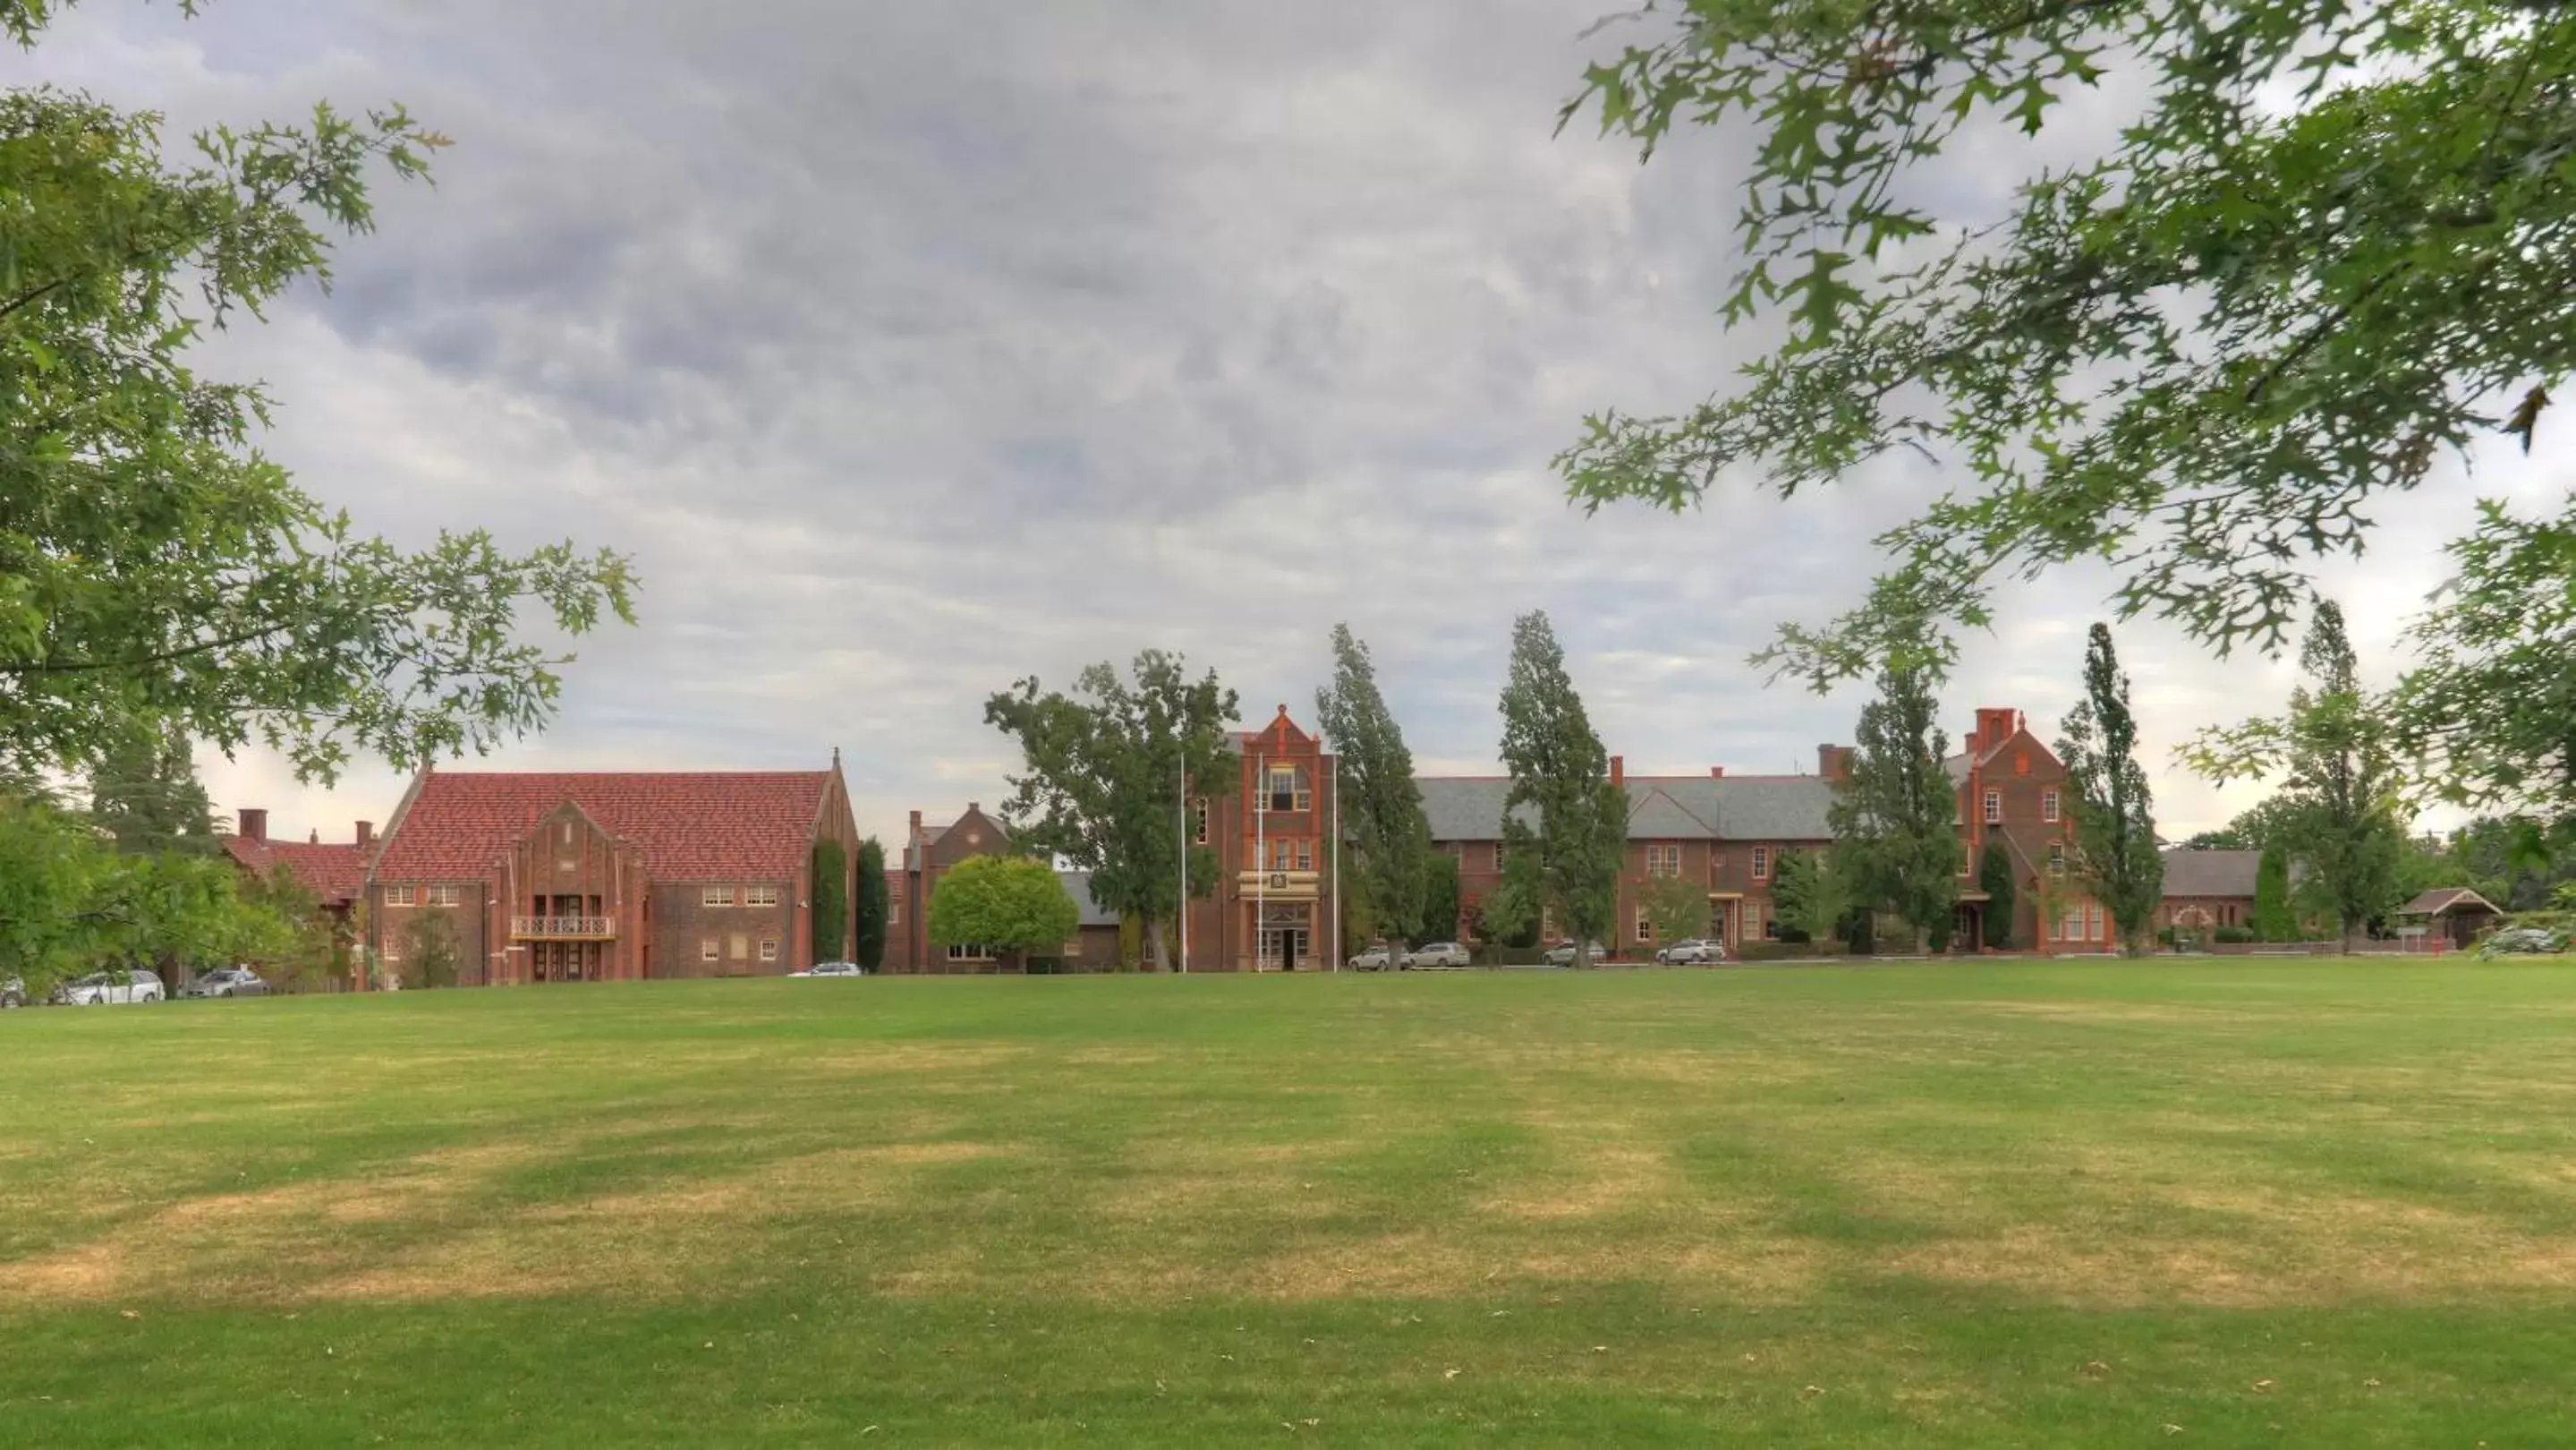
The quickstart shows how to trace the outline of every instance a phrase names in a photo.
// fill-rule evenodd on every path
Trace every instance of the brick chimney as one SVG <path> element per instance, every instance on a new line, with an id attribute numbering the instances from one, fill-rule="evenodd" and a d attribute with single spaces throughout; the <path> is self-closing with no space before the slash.
<path id="1" fill-rule="evenodd" d="M 319 846 L 319 842 L 318 827 L 308 829 L 308 844 Z"/>
<path id="2" fill-rule="evenodd" d="M 1609 759 L 1609 778 L 1612 788 L 1624 788 L 1624 758 L 1620 755 L 1612 755 Z"/>
<path id="3" fill-rule="evenodd" d="M 1981 752 L 1998 747 L 2020 729 L 2021 715 L 2017 709 L 2006 707 L 1980 707 L 1976 713 L 1976 729 L 1969 742 L 1971 752 Z"/>
<path id="4" fill-rule="evenodd" d="M 363 849 L 371 846 L 373 839 L 373 822 L 360 820 L 355 823 L 355 844 Z"/>
<path id="5" fill-rule="evenodd" d="M 1827 781 L 1842 781 L 1849 778 L 1853 747 L 1827 743 L 1817 746 L 1818 774 Z"/>
<path id="6" fill-rule="evenodd" d="M 1713 779 L 1724 779 L 1726 767 L 1722 766 L 1712 766 L 1710 769 L 1710 777 Z"/>
<path id="7" fill-rule="evenodd" d="M 244 808 L 239 811 L 239 836 L 244 840 L 255 843 L 264 843 L 267 839 L 267 811 L 263 808 Z"/>

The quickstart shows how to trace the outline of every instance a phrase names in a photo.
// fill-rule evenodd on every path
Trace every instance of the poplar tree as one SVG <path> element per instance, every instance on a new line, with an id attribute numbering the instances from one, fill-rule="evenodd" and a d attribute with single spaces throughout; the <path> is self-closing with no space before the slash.
<path id="1" fill-rule="evenodd" d="M 868 971 L 875 972 L 882 964 L 889 934 L 890 900 L 883 846 L 873 835 L 862 842 L 858 852 L 854 896 L 854 961 Z"/>
<path id="2" fill-rule="evenodd" d="M 1508 681 L 1499 700 L 1504 723 L 1500 753 L 1512 782 L 1505 802 L 1507 852 L 1536 851 L 1537 880 L 1545 902 L 1555 906 L 1576 947 L 1575 966 L 1588 966 L 1591 942 L 1608 937 L 1616 907 L 1616 884 L 1625 849 L 1628 808 L 1625 793 L 1609 783 L 1607 753 L 1592 727 L 1564 664 L 1563 651 L 1544 612 L 1534 611 L 1515 620 Z M 1515 839 L 1513 811 L 1524 804 L 1535 808 L 1537 821 Z"/>
<path id="3" fill-rule="evenodd" d="M 2293 906 L 2287 855 L 2280 845 L 2270 845 L 2263 848 L 2258 859 L 2253 927 L 2258 940 L 2268 942 L 2286 942 L 2298 940 L 2301 934 L 2297 914 Z"/>
<path id="4" fill-rule="evenodd" d="M 2162 900 L 2163 862 L 2155 834 L 2150 784 L 2136 757 L 2136 731 L 2130 703 L 2130 679 L 2119 667 L 2108 624 L 2097 621 L 2090 629 L 2084 670 L 2085 696 L 2066 719 L 2056 751 L 2067 770 L 2076 841 L 2072 874 L 2109 915 L 2124 951 L 2135 955 Z"/>
<path id="5" fill-rule="evenodd" d="M 1335 665 L 1333 684 L 1317 691 L 1318 722 L 1337 757 L 1337 790 L 1348 848 L 1347 875 L 1389 940 L 1445 938 L 1456 929 L 1454 891 L 1446 919 L 1426 911 L 1426 859 L 1430 854 L 1429 829 L 1407 744 L 1380 692 L 1368 648 L 1342 623 L 1331 633 Z"/>
<path id="6" fill-rule="evenodd" d="M 2410 784 L 2395 747 L 2402 726 L 2390 701 L 2364 689 L 2339 605 L 2320 599 L 2300 659 L 2310 681 L 2293 692 L 2286 714 L 2204 733 L 2184 753 L 2196 768 L 2216 780 L 2278 772 L 2283 782 L 2272 803 L 2278 813 L 2273 837 L 2307 873 L 2305 888 L 2336 918 L 2346 950 L 2370 920 L 2398 904 L 2407 834 L 2399 813 Z"/>
<path id="7" fill-rule="evenodd" d="M 1838 852 L 1850 871 L 1857 893 L 1866 904 L 1888 909 L 1914 929 L 1918 951 L 1927 937 L 1933 950 L 1946 950 L 1965 848 L 1958 838 L 1956 794 L 1945 765 L 1948 741 L 1938 722 L 1929 672 L 1900 665 L 1879 676 L 1879 694 L 1861 712 L 1848 774 L 1836 791 L 1828 816 Z"/>
<path id="8" fill-rule="evenodd" d="M 1989 896 L 1985 911 L 1985 945 L 1999 949 L 2010 948 L 2017 916 L 2017 876 L 2009 850 L 2002 840 L 1990 836 L 1985 842 L 1979 867 L 1979 886 Z"/>

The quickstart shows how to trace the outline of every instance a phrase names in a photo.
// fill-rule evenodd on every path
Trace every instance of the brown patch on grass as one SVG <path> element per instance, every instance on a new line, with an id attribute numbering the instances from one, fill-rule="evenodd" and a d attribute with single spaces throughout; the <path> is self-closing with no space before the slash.
<path id="1" fill-rule="evenodd" d="M 980 1072 L 1027 1056 L 1029 1049 L 1016 1045 L 984 1043 L 906 1043 L 862 1043 L 798 1060 L 801 1072 L 832 1072 L 869 1075 L 895 1073 L 931 1076 Z"/>
<path id="2" fill-rule="evenodd" d="M 2248 1016 L 2242 1009 L 2222 1009 L 2174 1004 L 2113 1001 L 2053 1001 L 1987 1000 L 1959 1002 L 1958 1007 L 2013 1015 L 2079 1022 L 2189 1024 L 2203 1027 Z"/>

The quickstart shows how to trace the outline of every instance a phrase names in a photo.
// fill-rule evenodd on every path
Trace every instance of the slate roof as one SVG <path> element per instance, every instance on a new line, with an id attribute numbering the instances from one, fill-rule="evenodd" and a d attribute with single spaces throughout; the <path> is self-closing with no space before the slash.
<path id="1" fill-rule="evenodd" d="M 2202 850 L 2175 848 L 2161 852 L 2164 866 L 2163 895 L 2169 898 L 2224 897 L 2252 899 L 2256 894 L 2261 852 L 2250 850 Z"/>
<path id="2" fill-rule="evenodd" d="M 2471 888 L 2435 888 L 2424 892 L 2399 909 L 2399 915 L 2440 915 L 2456 907 L 2495 914 L 2499 909 Z"/>
<path id="3" fill-rule="evenodd" d="M 1823 778 L 1811 776 L 1747 777 L 1631 777 L 1624 783 L 1630 798 L 1629 840 L 1711 839 L 1777 841 L 1830 839 L 1827 815 L 1832 789 Z M 1509 781 L 1504 777 L 1429 777 L 1417 779 L 1434 841 L 1498 840 Z M 1538 819 L 1534 808 L 1523 807 L 1523 819 L 1534 826 Z"/>
<path id="4" fill-rule="evenodd" d="M 1100 906 L 1092 895 L 1090 889 L 1091 873 L 1080 871 L 1058 871 L 1057 878 L 1076 903 L 1079 911 L 1079 925 L 1083 927 L 1118 926 L 1122 923 L 1119 915 Z"/>
<path id="5" fill-rule="evenodd" d="M 654 877 L 668 881 L 784 880 L 796 875 L 812 846 L 831 772 L 647 773 L 517 773 L 433 771 L 423 776 L 383 846 L 376 875 L 396 882 L 485 879 L 548 811 L 569 800 L 605 831 L 635 848 Z"/>
<path id="6" fill-rule="evenodd" d="M 367 866 L 367 849 L 353 843 L 327 844 L 303 842 L 255 841 L 235 835 L 224 839 L 224 848 L 234 861 L 264 879 L 280 867 L 326 905 L 346 905 L 355 901 L 363 890 Z"/>

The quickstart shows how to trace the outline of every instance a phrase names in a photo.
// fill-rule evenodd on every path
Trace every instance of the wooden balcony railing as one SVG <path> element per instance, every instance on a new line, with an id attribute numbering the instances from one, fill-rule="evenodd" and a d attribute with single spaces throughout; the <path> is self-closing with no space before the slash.
<path id="1" fill-rule="evenodd" d="M 521 939 L 560 939 L 593 940 L 614 938 L 616 934 L 614 918 L 600 916 L 512 916 L 510 931 L 511 937 Z"/>

